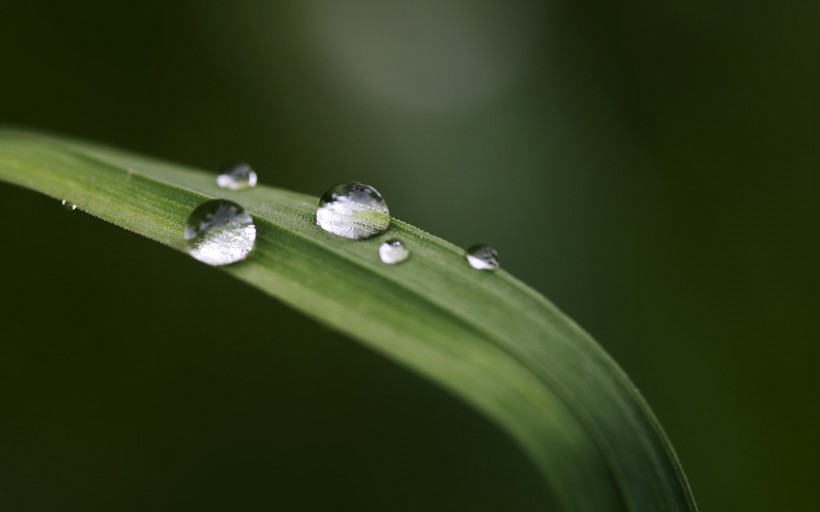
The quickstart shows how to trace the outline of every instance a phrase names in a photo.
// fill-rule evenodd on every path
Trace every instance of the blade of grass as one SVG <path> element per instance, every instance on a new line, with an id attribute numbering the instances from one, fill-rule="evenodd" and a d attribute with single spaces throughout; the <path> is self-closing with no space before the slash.
<path id="1" fill-rule="evenodd" d="M 258 231 L 256 249 L 246 261 L 220 269 L 407 366 L 471 404 L 506 430 L 536 464 L 565 511 L 684 511 L 697 509 L 675 454 L 648 406 L 623 372 L 591 338 L 547 300 L 505 272 L 480 273 L 467 266 L 461 249 L 396 219 L 387 233 L 366 241 L 354 242 L 327 234 L 314 224 L 317 198 L 264 186 L 237 193 L 217 188 L 213 174 L 95 144 L 7 128 L 0 130 L 0 180 L 75 203 L 85 212 L 180 251 L 185 250 L 182 234 L 188 214 L 204 200 L 221 197 L 240 203 L 254 216 Z M 399 266 L 381 265 L 376 249 L 385 239 L 400 237 L 412 251 L 411 259 Z"/>

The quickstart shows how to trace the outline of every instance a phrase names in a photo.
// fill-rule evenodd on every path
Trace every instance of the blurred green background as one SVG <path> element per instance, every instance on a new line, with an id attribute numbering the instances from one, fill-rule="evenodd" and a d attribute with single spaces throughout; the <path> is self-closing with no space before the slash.
<path id="1" fill-rule="evenodd" d="M 702 510 L 816 510 L 817 406 L 818 191 L 820 96 L 820 2 L 795 2 L 431 0 L 411 2 L 351 1 L 139 2 L 5 0 L 0 8 L 0 122 L 84 137 L 207 169 L 238 159 L 252 163 L 265 184 L 317 195 L 338 181 L 357 179 L 378 187 L 396 216 L 460 245 L 484 240 L 498 248 L 505 268 L 549 297 L 596 337 L 639 385 L 677 449 Z M 30 192 L 0 184 L 0 315 L 0 510 L 550 510 L 552 499 L 531 465 L 502 432 L 438 388 L 204 265 Z"/>

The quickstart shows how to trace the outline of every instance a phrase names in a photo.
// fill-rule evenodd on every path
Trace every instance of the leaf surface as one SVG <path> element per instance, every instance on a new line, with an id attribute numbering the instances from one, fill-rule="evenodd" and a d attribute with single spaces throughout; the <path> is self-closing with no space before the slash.
<path id="1" fill-rule="evenodd" d="M 87 213 L 179 251 L 187 251 L 182 235 L 189 214 L 206 199 L 223 198 L 239 203 L 253 215 L 257 228 L 256 247 L 247 260 L 219 269 L 410 368 L 464 400 L 502 427 L 533 461 L 566 511 L 689 511 L 697 508 L 674 453 L 654 416 L 632 383 L 595 341 L 542 296 L 504 271 L 478 272 L 466 263 L 462 249 L 394 218 L 388 232 L 365 241 L 352 241 L 327 234 L 314 224 L 318 198 L 265 186 L 234 192 L 218 188 L 213 174 L 91 143 L 8 128 L 0 130 L 0 180 L 72 202 Z M 408 261 L 391 267 L 380 262 L 377 247 L 390 237 L 403 240 L 412 253 Z"/>

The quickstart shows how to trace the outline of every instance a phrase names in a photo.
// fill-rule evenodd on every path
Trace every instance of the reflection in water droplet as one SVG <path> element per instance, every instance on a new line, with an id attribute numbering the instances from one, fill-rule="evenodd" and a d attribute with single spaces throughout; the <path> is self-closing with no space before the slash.
<path id="1" fill-rule="evenodd" d="M 71 211 L 75 211 L 77 209 L 77 205 L 74 204 L 66 200 L 62 200 L 61 203 L 63 207 L 67 210 Z"/>
<path id="2" fill-rule="evenodd" d="M 189 217 L 184 233 L 184 239 L 188 242 L 189 253 L 198 260 L 213 266 L 227 265 L 245 259 L 254 247 L 256 236 L 256 228 L 253 222 L 253 218 L 239 205 L 230 201 L 219 199 L 205 201 L 193 211 Z"/>
<path id="3" fill-rule="evenodd" d="M 383 243 L 379 248 L 379 255 L 382 262 L 386 264 L 397 264 L 405 261 L 409 257 L 410 253 L 405 244 L 397 239 L 392 239 Z"/>
<path id="4" fill-rule="evenodd" d="M 255 186 L 257 182 L 257 176 L 253 169 L 247 163 L 238 163 L 227 165 L 222 168 L 216 182 L 220 188 L 236 191 L 247 188 L 251 188 Z"/>
<path id="5" fill-rule="evenodd" d="M 466 259 L 473 268 L 480 270 L 490 270 L 490 271 L 498 269 L 500 265 L 497 252 L 490 246 L 485 244 L 476 244 L 467 249 L 466 254 Z"/>
<path id="6" fill-rule="evenodd" d="M 324 230 L 335 235 L 356 240 L 366 239 L 384 232 L 388 229 L 390 222 L 389 210 L 383 198 L 375 188 L 358 182 L 347 182 L 333 186 L 321 197 L 316 215 L 316 223 Z"/>

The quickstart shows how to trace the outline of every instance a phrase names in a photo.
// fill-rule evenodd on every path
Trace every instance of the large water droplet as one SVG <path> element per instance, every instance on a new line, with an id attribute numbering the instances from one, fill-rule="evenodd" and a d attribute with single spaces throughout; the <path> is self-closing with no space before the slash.
<path id="1" fill-rule="evenodd" d="M 62 200 L 61 203 L 63 207 L 67 210 L 71 211 L 75 211 L 77 209 L 77 205 L 74 204 L 66 200 Z"/>
<path id="2" fill-rule="evenodd" d="M 220 188 L 226 189 L 234 191 L 254 187 L 257 182 L 257 175 L 250 165 L 243 163 L 237 163 L 224 166 L 221 170 L 217 178 L 217 183 Z"/>
<path id="3" fill-rule="evenodd" d="M 491 246 L 484 244 L 475 244 L 467 249 L 466 254 L 466 259 L 473 268 L 480 270 L 490 270 L 490 271 L 498 269 L 500 266 L 498 255 L 496 251 Z"/>
<path id="4" fill-rule="evenodd" d="M 245 259 L 254 247 L 256 236 L 256 228 L 250 214 L 237 204 L 226 200 L 216 199 L 207 201 L 198 206 L 190 215 L 184 233 L 184 238 L 187 242 L 189 253 L 198 260 L 213 266 L 227 265 Z"/>
<path id="5" fill-rule="evenodd" d="M 336 185 L 327 190 L 320 200 L 316 215 L 316 224 L 329 233 L 351 239 L 358 240 L 369 238 L 384 232 L 389 228 L 390 218 L 388 207 L 382 197 L 376 189 L 368 185 L 357 182 L 348 182 Z"/>
<path id="6" fill-rule="evenodd" d="M 383 243 L 379 248 L 379 255 L 382 262 L 386 264 L 397 264 L 407 260 L 410 254 L 409 250 L 403 242 L 397 239 L 392 239 Z"/>

